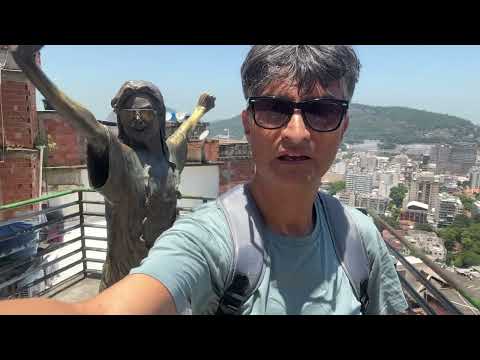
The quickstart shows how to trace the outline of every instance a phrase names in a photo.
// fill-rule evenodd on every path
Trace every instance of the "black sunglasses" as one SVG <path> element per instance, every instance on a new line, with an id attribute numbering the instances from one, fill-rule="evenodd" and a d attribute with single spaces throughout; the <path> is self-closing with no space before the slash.
<path id="1" fill-rule="evenodd" d="M 301 110 L 302 116 L 307 126 L 316 131 L 321 132 L 330 132 L 338 129 L 348 109 L 349 102 L 345 100 L 326 98 L 319 98 L 297 102 L 293 102 L 285 99 L 273 96 L 261 96 L 259 97 L 249 97 L 247 101 L 251 109 L 255 123 L 260 127 L 267 129 L 277 129 L 283 127 L 290 121 L 295 109 Z"/>

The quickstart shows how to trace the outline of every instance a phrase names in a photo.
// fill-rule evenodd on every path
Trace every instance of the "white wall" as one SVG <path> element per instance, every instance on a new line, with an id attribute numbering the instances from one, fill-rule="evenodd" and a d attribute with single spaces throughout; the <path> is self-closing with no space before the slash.
<path id="1" fill-rule="evenodd" d="M 209 197 L 214 198 L 218 196 L 219 190 L 219 165 L 202 165 L 200 166 L 186 166 L 183 171 L 179 188 L 181 195 Z M 185 199 L 180 199 L 177 206 L 184 207 L 191 207 L 202 204 L 202 201 Z"/>

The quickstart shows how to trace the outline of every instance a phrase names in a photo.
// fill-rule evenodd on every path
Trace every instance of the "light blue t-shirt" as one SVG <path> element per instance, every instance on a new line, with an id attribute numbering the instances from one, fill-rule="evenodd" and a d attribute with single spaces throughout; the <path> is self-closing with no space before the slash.
<path id="1" fill-rule="evenodd" d="M 258 289 L 242 308 L 242 314 L 308 315 L 321 314 L 360 314 L 360 304 L 338 259 L 327 227 L 323 209 L 317 197 L 315 204 L 316 215 L 314 229 L 310 235 L 302 237 L 293 237 L 278 235 L 267 228 L 264 237 L 265 248 L 269 259 L 263 279 Z M 193 314 L 216 314 L 219 300 L 223 293 L 234 253 L 233 244 L 225 216 L 215 201 L 211 202 L 196 209 L 193 213 L 180 217 L 171 228 L 161 235 L 139 267 L 132 269 L 131 274 L 146 274 L 158 280 L 171 292 L 179 314 L 190 308 Z M 371 269 L 368 287 L 369 303 L 366 314 L 394 314 L 404 312 L 407 306 L 393 261 L 384 242 L 371 219 L 355 209 L 346 207 L 354 218 L 365 243 Z"/>

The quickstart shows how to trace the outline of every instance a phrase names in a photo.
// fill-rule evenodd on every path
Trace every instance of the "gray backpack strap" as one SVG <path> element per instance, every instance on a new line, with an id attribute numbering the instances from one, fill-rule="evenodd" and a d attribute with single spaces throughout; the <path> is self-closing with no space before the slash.
<path id="1" fill-rule="evenodd" d="M 234 246 L 234 254 L 233 261 L 227 281 L 226 289 L 224 294 L 220 300 L 217 314 L 222 314 L 231 315 L 238 314 L 241 307 L 257 289 L 261 282 L 265 271 L 265 253 L 261 233 L 263 226 L 263 221 L 254 201 L 250 194 L 246 185 L 240 185 L 223 194 L 217 199 L 217 203 L 225 214 L 230 230 Z"/>
<path id="2" fill-rule="evenodd" d="M 337 256 L 350 282 L 356 296 L 362 307 L 362 313 L 365 313 L 368 303 L 368 282 L 370 271 L 369 259 L 359 230 L 348 212 L 344 208 L 339 200 L 327 194 L 319 192 L 319 197 L 325 212 L 328 226 Z"/>

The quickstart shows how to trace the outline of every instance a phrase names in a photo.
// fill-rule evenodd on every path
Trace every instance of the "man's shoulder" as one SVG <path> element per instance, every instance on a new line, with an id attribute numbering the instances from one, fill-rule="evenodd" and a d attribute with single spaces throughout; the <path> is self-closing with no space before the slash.
<path id="1" fill-rule="evenodd" d="M 191 212 L 181 214 L 174 223 L 172 227 L 165 232 L 167 233 L 181 231 L 195 233 L 200 236 L 202 234 L 211 238 L 229 238 L 229 228 L 225 216 L 219 207 L 216 200 L 214 200 L 194 207 Z"/>
<path id="2" fill-rule="evenodd" d="M 179 219 L 186 219 L 200 221 L 201 223 L 210 222 L 211 220 L 224 221 L 225 219 L 222 211 L 218 205 L 217 200 L 212 200 L 200 205 L 198 205 L 193 207 L 191 212 L 186 213 L 180 216 Z"/>
<path id="3" fill-rule="evenodd" d="M 373 220 L 373 218 L 365 214 L 359 210 L 351 206 L 342 203 L 337 199 L 341 205 L 344 211 L 348 216 L 349 221 L 353 223 L 352 225 L 356 227 L 367 252 L 370 258 L 374 257 L 379 254 L 382 243 L 378 240 L 382 238 Z"/>
<path id="4" fill-rule="evenodd" d="M 353 223 L 361 233 L 362 235 L 369 236 L 376 235 L 377 229 L 371 217 L 366 215 L 362 212 L 354 207 L 344 204 L 334 197 L 330 195 L 326 194 L 322 194 L 322 196 L 329 197 L 338 203 L 346 214 L 348 215 L 347 219 Z M 338 214 L 331 214 L 332 216 L 336 216 Z"/>

